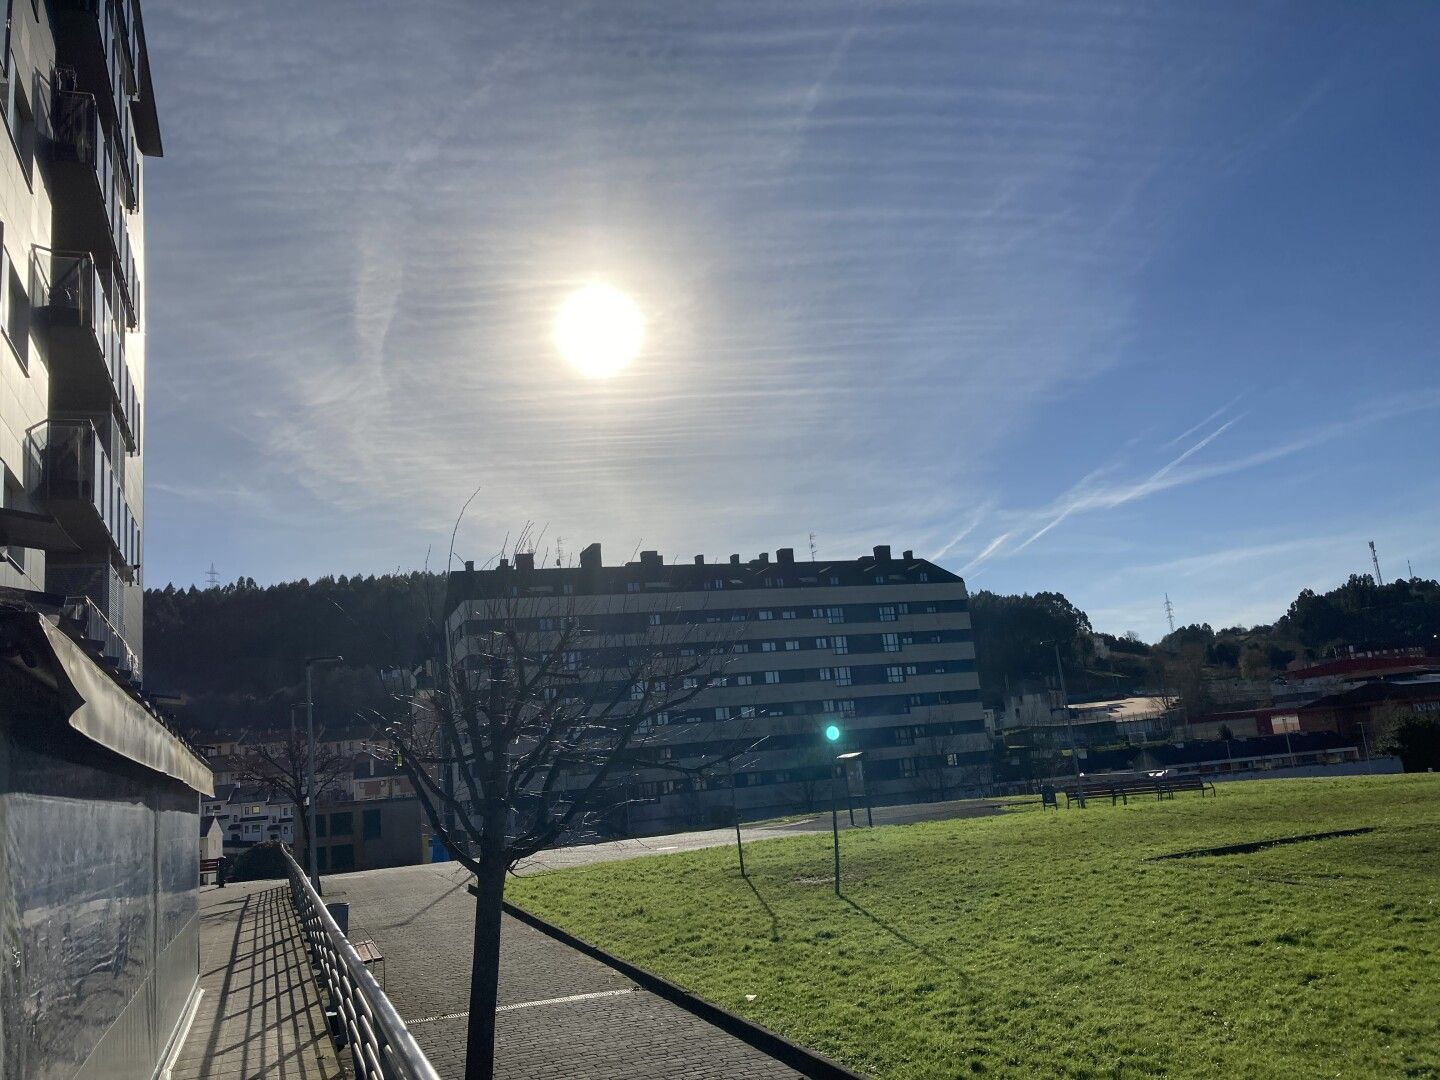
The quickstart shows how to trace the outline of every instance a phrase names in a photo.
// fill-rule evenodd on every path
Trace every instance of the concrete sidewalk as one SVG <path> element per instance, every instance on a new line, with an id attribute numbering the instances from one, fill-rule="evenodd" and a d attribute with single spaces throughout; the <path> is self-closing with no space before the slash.
<path id="1" fill-rule="evenodd" d="M 268 881 L 202 888 L 200 896 L 201 1000 L 191 1029 L 170 1075 L 170 1080 L 338 1080 L 345 1076 L 327 1031 L 322 1007 L 286 884 Z"/>
<path id="2" fill-rule="evenodd" d="M 503 927 L 497 1043 L 497 1075 L 508 1080 L 567 1080 L 639 1078 L 709 1080 L 797 1078 L 800 1074 L 686 1011 L 642 989 L 616 971 L 507 916 Z M 464 888 L 470 877 L 458 864 L 445 863 L 325 877 L 327 901 L 349 901 L 352 939 L 372 937 L 384 954 L 386 992 L 442 1078 L 463 1075 L 474 901 Z"/>

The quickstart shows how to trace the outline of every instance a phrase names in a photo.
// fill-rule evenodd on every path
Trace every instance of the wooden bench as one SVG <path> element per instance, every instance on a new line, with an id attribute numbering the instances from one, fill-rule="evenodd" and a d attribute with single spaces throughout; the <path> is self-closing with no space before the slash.
<path id="1" fill-rule="evenodd" d="M 1122 801 L 1127 805 L 1129 795 L 1154 795 L 1157 799 L 1172 798 L 1177 791 L 1199 791 L 1203 797 L 1207 789 L 1213 796 L 1216 792 L 1213 784 L 1198 774 L 1177 776 L 1144 776 L 1109 779 L 1098 777 L 1091 781 L 1086 781 L 1083 786 L 1084 798 L 1089 799 L 1110 797 L 1113 805 Z M 1067 807 L 1080 800 L 1080 788 L 1074 785 L 1065 788 L 1066 803 Z"/>
<path id="2" fill-rule="evenodd" d="M 384 990 L 385 986 L 385 974 L 384 957 L 374 940 L 369 938 L 351 942 L 359 959 L 374 974 L 374 965 L 379 964 L 379 980 Z"/>

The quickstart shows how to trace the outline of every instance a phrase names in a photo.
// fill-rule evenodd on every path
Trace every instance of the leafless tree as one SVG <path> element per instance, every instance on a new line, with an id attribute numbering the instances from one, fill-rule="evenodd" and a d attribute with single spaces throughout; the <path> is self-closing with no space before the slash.
<path id="1" fill-rule="evenodd" d="M 305 799 L 308 764 L 308 745 L 304 738 L 292 730 L 287 733 L 253 735 L 243 740 L 239 746 L 232 772 L 239 783 L 257 785 L 265 792 L 268 800 L 285 799 L 295 805 L 295 819 L 307 853 L 311 842 Z M 342 792 L 355 760 L 325 742 L 323 730 L 316 733 L 315 774 L 315 796 L 318 803 L 328 792 Z"/>
<path id="2" fill-rule="evenodd" d="M 476 900 L 466 1071 L 466 1080 L 489 1080 L 493 1076 L 494 1030 L 503 890 L 507 873 L 521 860 L 561 841 L 595 835 L 625 802 L 634 771 L 660 769 L 685 784 L 754 747 L 742 737 L 746 724 L 716 725 L 713 753 L 678 761 L 671 756 L 668 717 L 722 680 L 729 635 L 721 625 L 651 626 L 646 633 L 627 635 L 625 647 L 596 647 L 595 618 L 623 610 L 625 597 L 514 596 L 496 582 L 486 595 L 469 601 L 467 634 L 454 640 L 479 647 L 438 663 L 434 690 L 411 719 L 390 726 L 389 739 L 434 831 L 454 858 L 473 874 Z"/>

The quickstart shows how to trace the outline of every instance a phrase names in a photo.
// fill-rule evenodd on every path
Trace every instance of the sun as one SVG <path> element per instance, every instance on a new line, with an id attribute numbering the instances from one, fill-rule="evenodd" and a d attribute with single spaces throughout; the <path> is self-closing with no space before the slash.
<path id="1" fill-rule="evenodd" d="M 611 377 L 629 365 L 639 352 L 644 340 L 644 321 L 639 309 L 628 295 L 608 285 L 596 283 L 586 286 L 573 294 L 563 303 L 556 317 L 554 329 L 555 342 L 563 358 L 584 375 L 594 378 Z"/>

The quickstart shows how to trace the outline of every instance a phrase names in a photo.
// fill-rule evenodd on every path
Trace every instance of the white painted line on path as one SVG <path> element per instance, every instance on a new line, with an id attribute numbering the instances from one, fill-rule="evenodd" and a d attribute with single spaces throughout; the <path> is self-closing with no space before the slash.
<path id="1" fill-rule="evenodd" d="M 549 1005 L 569 1003 L 610 997 L 628 994 L 636 991 L 639 987 L 631 986 L 626 988 L 578 994 L 555 998 L 510 1004 L 497 1007 L 497 1013 Z M 407 1028 L 422 1024 L 465 1018 L 469 1015 L 468 1010 L 459 1012 L 406 1021 Z"/>

